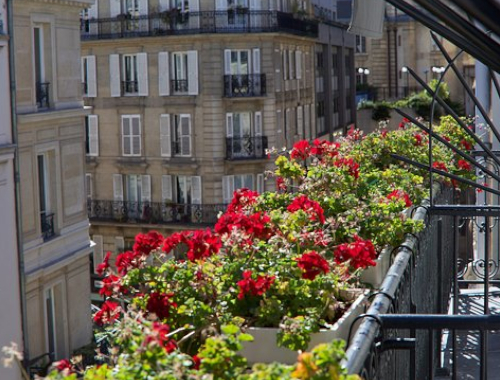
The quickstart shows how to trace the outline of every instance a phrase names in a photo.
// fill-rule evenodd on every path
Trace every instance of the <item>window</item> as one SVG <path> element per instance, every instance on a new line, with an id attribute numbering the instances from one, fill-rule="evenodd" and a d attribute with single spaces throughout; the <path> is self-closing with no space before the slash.
<path id="1" fill-rule="evenodd" d="M 356 53 L 366 53 L 366 37 L 358 35 L 356 35 Z"/>
<path id="2" fill-rule="evenodd" d="M 122 84 L 123 88 L 123 94 L 133 94 L 138 93 L 138 82 L 137 59 L 137 55 L 123 55 L 123 80 Z"/>
<path id="3" fill-rule="evenodd" d="M 89 156 L 99 156 L 99 147 L 98 124 L 98 115 L 88 115 L 85 120 L 86 132 L 86 154 Z"/>
<path id="4" fill-rule="evenodd" d="M 202 220 L 201 207 L 196 205 L 201 205 L 202 201 L 202 188 L 200 176 L 190 176 L 162 175 L 162 217 L 164 221 L 200 222 Z"/>
<path id="5" fill-rule="evenodd" d="M 128 54 L 124 55 L 112 54 L 109 56 L 110 70 L 110 91 L 112 97 L 119 97 L 123 95 L 144 96 L 148 96 L 148 62 L 147 53 L 139 53 L 135 54 Z"/>
<path id="6" fill-rule="evenodd" d="M 122 175 L 120 174 L 113 174 L 114 209 L 114 212 L 121 217 L 136 219 L 148 219 L 150 210 L 151 194 L 151 175 L 133 174 Z M 126 207 L 121 207 L 121 205 L 124 200 L 126 201 Z"/>
<path id="7" fill-rule="evenodd" d="M 191 115 L 187 114 L 174 115 L 166 114 L 160 115 L 160 139 L 161 155 L 165 157 L 177 156 L 182 157 L 188 157 L 192 155 L 192 138 Z"/>
<path id="8" fill-rule="evenodd" d="M 86 193 L 87 199 L 89 202 L 92 198 L 93 192 L 93 179 L 92 174 L 88 173 L 87 172 L 85 176 L 86 180 L 85 182 L 86 184 Z"/>
<path id="9" fill-rule="evenodd" d="M 124 156 L 141 156 L 141 134 L 140 115 L 122 115 L 122 151 Z"/>
<path id="10" fill-rule="evenodd" d="M 44 294 L 45 323 L 47 341 L 46 342 L 46 348 L 50 355 L 52 360 L 58 360 L 67 356 L 66 335 L 66 317 L 64 301 L 64 294 L 63 283 L 61 282 L 45 289 Z"/>
<path id="11" fill-rule="evenodd" d="M 90 97 L 96 97 L 97 93 L 96 78 L 96 63 L 95 56 L 85 56 L 81 58 L 82 62 L 81 68 L 82 74 L 82 87 L 83 96 Z"/>
<path id="12" fill-rule="evenodd" d="M 236 175 L 223 176 L 223 204 L 228 204 L 232 201 L 234 191 L 241 188 L 247 188 L 254 191 L 254 178 L 253 174 L 242 174 Z"/>
<path id="13" fill-rule="evenodd" d="M 128 14 L 132 16 L 139 16 L 139 0 L 123 0 L 123 7 L 124 13 Z"/>
<path id="14" fill-rule="evenodd" d="M 264 155 L 266 147 L 262 135 L 262 112 L 257 112 L 253 113 L 247 112 L 242 112 L 240 113 L 227 113 L 226 116 L 227 158 L 232 159 L 236 158 L 249 157 L 262 158 Z"/>
<path id="15" fill-rule="evenodd" d="M 171 84 L 173 93 L 188 93 L 188 56 L 187 52 L 177 52 L 172 54 L 172 82 Z"/>
<path id="16" fill-rule="evenodd" d="M 325 105 L 323 100 L 317 102 L 316 107 L 317 127 L 317 132 L 318 136 L 319 136 L 327 132 L 326 130 L 325 119 Z"/>
<path id="17" fill-rule="evenodd" d="M 51 173 L 50 156 L 49 152 L 37 155 L 38 182 L 39 194 L 39 203 L 40 221 L 42 238 L 46 241 L 55 235 L 54 222 L 54 214 L 52 211 L 51 186 L 50 188 Z"/>
<path id="18" fill-rule="evenodd" d="M 47 74 L 46 68 L 48 63 L 46 60 L 47 59 L 46 52 L 50 51 L 50 28 L 43 24 L 38 24 L 33 29 L 33 63 L 34 71 L 36 102 L 37 106 L 41 108 L 48 108 L 50 105 L 50 81 Z"/>
<path id="19" fill-rule="evenodd" d="M 179 95 L 198 95 L 198 55 L 196 50 L 170 53 L 168 52 L 158 52 L 158 69 L 159 91 L 160 96 Z"/>

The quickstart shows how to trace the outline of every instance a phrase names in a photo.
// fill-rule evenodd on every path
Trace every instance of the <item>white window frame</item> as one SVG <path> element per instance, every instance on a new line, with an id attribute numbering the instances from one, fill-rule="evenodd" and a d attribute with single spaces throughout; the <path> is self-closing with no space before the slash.
<path id="1" fill-rule="evenodd" d="M 82 91 L 84 97 L 97 97 L 96 70 L 96 57 L 92 55 L 89 56 L 84 56 L 81 58 L 82 66 L 81 64 L 82 76 L 82 83 L 85 87 L 83 88 L 87 91 Z"/>
<path id="2" fill-rule="evenodd" d="M 171 83 L 171 93 L 180 94 L 186 94 L 189 92 L 188 77 L 189 68 L 188 55 L 188 51 L 179 51 L 170 53 L 171 57 L 170 67 L 171 69 L 170 75 Z M 174 81 L 186 81 L 185 89 L 177 90 Z M 177 67 L 177 63 L 180 63 L 180 67 L 181 68 Z"/>
<path id="3" fill-rule="evenodd" d="M 62 359 L 68 355 L 69 341 L 68 330 L 67 301 L 65 281 L 61 280 L 57 280 L 49 284 L 43 288 L 43 296 L 44 323 L 45 339 L 46 351 L 50 353 L 49 336 L 50 333 L 48 325 L 49 313 L 47 308 L 48 292 L 52 292 L 52 301 L 51 306 L 53 314 L 52 316 L 54 347 L 54 360 L 58 360 Z M 62 315 L 56 318 L 56 309 L 54 303 L 54 290 L 56 286 L 61 286 L 61 305 Z M 59 349 L 57 343 L 58 339 L 57 335 L 57 326 L 62 325 L 62 331 L 64 335 L 64 351 L 58 353 Z"/>
<path id="4" fill-rule="evenodd" d="M 123 95 L 137 95 L 139 91 L 139 74 L 137 58 L 137 54 L 122 54 L 122 71 L 123 79 L 122 78 L 123 85 Z M 134 83 L 134 87 L 136 87 L 137 91 L 127 91 L 127 82 Z M 127 59 L 129 59 L 131 67 L 130 74 L 130 78 L 127 78 Z"/>
<path id="5" fill-rule="evenodd" d="M 190 114 L 177 114 L 179 115 L 174 115 L 171 136 L 176 148 L 172 153 L 173 156 L 178 157 L 191 157 L 193 153 L 193 136 L 192 119 Z M 189 124 L 189 134 L 183 134 L 182 125 L 182 120 L 187 119 Z M 184 141 L 188 141 L 189 148 L 187 152 L 183 149 L 185 148 Z M 179 150 L 177 152 L 177 146 L 179 146 Z"/>
<path id="6" fill-rule="evenodd" d="M 98 119 L 98 115 L 88 115 L 86 119 L 87 132 L 87 136 L 88 152 L 85 154 L 88 156 L 99 156 L 99 138 Z"/>
<path id="7" fill-rule="evenodd" d="M 232 200 L 234 191 L 244 187 L 245 178 L 243 177 L 247 177 L 247 181 L 251 177 L 252 186 L 247 188 L 254 191 L 256 187 L 254 174 L 237 174 L 233 175 L 223 176 L 222 181 L 222 198 L 224 204 L 229 204 Z M 234 186 L 237 179 L 236 177 L 240 177 L 240 182 L 241 180 L 244 186 L 239 187 Z"/>
<path id="8" fill-rule="evenodd" d="M 121 118 L 122 145 L 122 156 L 141 156 L 142 150 L 141 122 L 141 115 L 122 115 Z M 133 126 L 132 120 L 138 119 L 139 127 L 139 133 L 134 135 L 132 124 Z M 124 122 L 125 118 L 129 120 L 130 133 L 126 135 L 125 132 L 125 124 Z M 138 139 L 139 141 L 138 148 L 138 152 L 134 151 L 134 139 Z M 125 149 L 129 144 L 130 153 L 127 154 Z M 130 139 L 128 143 L 126 141 L 127 137 Z"/>

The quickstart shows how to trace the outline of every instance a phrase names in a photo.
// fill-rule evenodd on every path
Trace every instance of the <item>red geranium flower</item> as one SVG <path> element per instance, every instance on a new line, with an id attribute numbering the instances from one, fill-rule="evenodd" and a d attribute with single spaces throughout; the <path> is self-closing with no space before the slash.
<path id="1" fill-rule="evenodd" d="M 407 125 L 411 123 L 409 119 L 405 118 L 403 118 L 401 122 L 399 124 L 399 129 L 405 129 Z"/>
<path id="2" fill-rule="evenodd" d="M 334 165 L 337 167 L 341 168 L 348 169 L 348 173 L 356 179 L 359 177 L 359 164 L 355 162 L 352 158 L 341 158 L 334 161 Z"/>
<path id="3" fill-rule="evenodd" d="M 460 159 L 459 161 L 458 159 L 457 167 L 462 170 L 469 171 L 472 169 L 472 168 L 469 162 L 465 161 L 467 160 Z"/>
<path id="4" fill-rule="evenodd" d="M 464 149 L 468 150 L 472 150 L 473 149 L 473 145 L 468 141 L 466 139 L 463 139 L 460 141 L 460 145 L 462 145 Z"/>
<path id="5" fill-rule="evenodd" d="M 409 196 L 405 191 L 401 190 L 398 189 L 393 191 L 389 194 L 387 196 L 388 199 L 402 200 L 405 202 L 405 206 L 408 207 L 409 207 L 413 204 L 412 203 Z"/>
<path id="6" fill-rule="evenodd" d="M 198 370 L 200 369 L 201 361 L 201 360 L 197 355 L 193 355 L 195 356 L 192 356 L 193 365 L 193 369 Z"/>
<path id="7" fill-rule="evenodd" d="M 122 309 L 118 303 L 112 301 L 106 300 L 103 304 L 100 311 L 94 314 L 93 320 L 97 325 L 101 326 L 105 324 L 112 324 L 115 320 L 119 318 Z"/>
<path id="8" fill-rule="evenodd" d="M 311 146 L 307 140 L 301 140 L 294 144 L 293 148 L 291 152 L 291 158 L 294 159 L 298 159 L 305 160 L 309 157 L 310 153 Z"/>
<path id="9" fill-rule="evenodd" d="M 347 133 L 347 138 L 354 141 L 361 140 L 363 132 L 359 129 L 355 128 L 354 124 L 353 126 L 352 124 Z"/>
<path id="10" fill-rule="evenodd" d="M 443 171 L 448 172 L 448 170 L 446 166 L 443 162 L 437 161 L 433 163 L 432 167 L 439 170 Z"/>
<path id="11" fill-rule="evenodd" d="M 110 267 L 109 262 L 111 254 L 112 253 L 108 251 L 106 254 L 104 259 L 102 263 L 101 263 L 97 266 L 96 273 L 102 276 L 109 268 Z"/>
<path id="12" fill-rule="evenodd" d="M 305 211 L 309 216 L 310 220 L 314 221 L 318 221 L 321 223 L 325 223 L 324 212 L 319 203 L 310 199 L 305 195 L 297 196 L 287 208 L 288 211 L 293 212 L 300 210 Z"/>
<path id="13" fill-rule="evenodd" d="M 341 244 L 336 249 L 334 253 L 337 264 L 340 264 L 348 261 L 353 268 L 365 268 L 369 266 L 375 266 L 376 251 L 371 241 L 369 240 L 363 240 L 356 235 L 354 237 L 354 242 Z"/>
<path id="14" fill-rule="evenodd" d="M 150 313 L 154 313 L 158 318 L 158 319 L 162 320 L 166 318 L 170 315 L 170 308 L 176 308 L 177 306 L 176 302 L 171 302 L 171 298 L 173 297 L 173 293 L 164 293 L 152 292 L 149 296 L 146 306 L 147 311 Z"/>
<path id="15" fill-rule="evenodd" d="M 277 177 L 276 178 L 276 187 L 278 191 L 284 191 L 284 193 L 287 189 L 287 187 L 283 178 L 284 177 L 279 176 Z"/>
<path id="16" fill-rule="evenodd" d="M 133 251 L 140 254 L 149 255 L 150 252 L 159 248 L 162 243 L 164 239 L 163 236 L 156 231 L 151 231 L 146 234 L 139 233 L 135 238 L 135 243 L 133 247 Z"/>
<path id="17" fill-rule="evenodd" d="M 117 275 L 110 274 L 102 280 L 103 287 L 100 289 L 99 294 L 103 296 L 109 297 L 113 295 L 115 293 L 126 293 L 126 289 L 121 285 L 121 277 L 115 276 Z"/>
<path id="18" fill-rule="evenodd" d="M 173 351 L 177 348 L 177 344 L 174 339 L 171 339 L 168 335 L 170 332 L 170 327 L 166 324 L 158 322 L 153 322 L 153 330 L 157 335 L 157 342 L 160 346 L 164 348 L 167 353 L 171 353 Z"/>
<path id="19" fill-rule="evenodd" d="M 177 245 L 181 243 L 183 239 L 183 235 L 177 232 L 164 239 L 162 250 L 167 254 L 177 247 Z"/>
<path id="20" fill-rule="evenodd" d="M 260 296 L 264 294 L 268 290 L 269 290 L 275 279 L 275 276 L 267 276 L 269 275 L 262 276 L 258 275 L 256 280 L 252 279 L 252 271 L 248 270 L 243 272 L 243 279 L 237 282 L 238 287 L 239 285 L 240 291 L 238 295 L 238 299 L 242 300 L 246 295 L 255 296 Z"/>
<path id="21" fill-rule="evenodd" d="M 117 256 L 115 262 L 116 268 L 119 274 L 123 276 L 123 275 L 127 274 L 130 269 L 136 268 L 140 267 L 139 255 L 131 251 L 127 251 L 122 253 Z"/>
<path id="22" fill-rule="evenodd" d="M 253 191 L 246 188 L 242 188 L 237 190 L 233 192 L 233 198 L 230 204 L 227 209 L 227 211 L 232 212 L 239 212 L 246 207 L 255 204 L 259 195 L 256 191 Z"/>
<path id="23" fill-rule="evenodd" d="M 62 359 L 62 360 L 52 363 L 57 370 L 57 371 L 62 372 L 66 370 L 66 371 L 70 372 L 70 373 L 74 371 L 74 368 L 70 361 L 66 359 Z"/>
<path id="24" fill-rule="evenodd" d="M 413 136 L 415 139 L 414 145 L 417 146 L 421 146 L 422 144 L 422 140 L 423 138 L 421 134 L 417 133 L 416 132 Z"/>
<path id="25" fill-rule="evenodd" d="M 190 261 L 194 261 L 209 257 L 213 255 L 218 253 L 222 245 L 219 237 L 213 234 L 211 230 L 208 228 L 205 230 L 187 231 L 183 233 L 183 241 L 188 247 L 187 257 Z"/>
<path id="26" fill-rule="evenodd" d="M 245 233 L 251 237 L 249 238 L 257 238 L 263 240 L 268 239 L 272 233 L 272 229 L 270 225 L 271 220 L 269 216 L 263 212 L 258 212 L 248 216 L 241 213 L 226 212 L 225 214 L 221 216 L 215 226 L 215 232 L 221 235 L 231 233 L 235 230 Z"/>
<path id="27" fill-rule="evenodd" d="M 316 276 L 322 273 L 324 274 L 329 272 L 329 268 L 328 263 L 324 258 L 315 251 L 304 253 L 301 257 L 296 259 L 298 267 L 303 270 L 302 276 L 304 279 L 315 280 Z"/>

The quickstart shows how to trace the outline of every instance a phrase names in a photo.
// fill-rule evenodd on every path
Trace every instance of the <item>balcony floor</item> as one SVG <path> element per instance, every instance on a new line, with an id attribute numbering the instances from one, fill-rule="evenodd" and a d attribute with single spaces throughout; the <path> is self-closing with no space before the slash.
<path id="1" fill-rule="evenodd" d="M 457 345 L 459 353 L 457 363 L 457 376 L 456 380 L 476 380 L 480 379 L 480 335 L 478 331 L 457 331 Z M 484 297 L 483 288 L 477 289 L 461 289 L 459 297 L 459 314 L 464 315 L 483 315 L 484 301 Z M 500 331 L 490 331 L 488 335 L 488 373 L 487 380 L 493 380 L 500 379 Z M 500 289 L 495 287 L 490 287 L 489 305 L 491 314 L 500 314 Z M 451 370 L 451 357 L 452 353 L 451 348 L 452 343 L 451 336 L 445 335 L 443 338 L 442 356 L 444 357 L 444 366 Z M 450 380 L 452 376 L 437 376 L 435 380 Z"/>

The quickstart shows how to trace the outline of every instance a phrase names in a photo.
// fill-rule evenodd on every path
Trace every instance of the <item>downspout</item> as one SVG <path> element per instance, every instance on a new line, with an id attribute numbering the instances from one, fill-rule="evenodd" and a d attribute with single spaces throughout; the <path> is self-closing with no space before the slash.
<path id="1" fill-rule="evenodd" d="M 388 61 L 387 65 L 388 83 L 388 97 L 391 98 L 392 96 L 392 78 L 391 73 L 392 75 L 391 66 L 391 49 L 390 36 L 391 34 L 389 25 L 386 26 L 387 30 L 387 57 L 387 61 Z"/>
<path id="2" fill-rule="evenodd" d="M 395 97 L 398 98 L 399 96 L 399 78 L 398 73 L 399 75 L 398 68 L 398 40 L 397 42 L 398 36 L 397 37 L 398 29 L 398 22 L 397 7 L 395 10 L 395 20 L 393 34 L 394 32 L 394 49 L 395 63 L 394 67 L 395 81 Z"/>
<path id="3" fill-rule="evenodd" d="M 29 364 L 29 343 L 27 335 L 27 318 L 26 295 L 24 259 L 22 231 L 21 197 L 20 184 L 18 142 L 17 120 L 16 107 L 16 91 L 15 68 L 15 52 L 13 34 L 14 36 L 13 9 L 13 0 L 6 0 L 7 4 L 7 19 L 9 34 L 9 69 L 10 85 L 12 137 L 12 141 L 15 146 L 14 163 L 14 181 L 16 202 L 15 203 L 16 215 L 17 237 L 19 275 L 19 283 L 21 315 L 23 347 L 23 363 L 26 369 Z"/>

